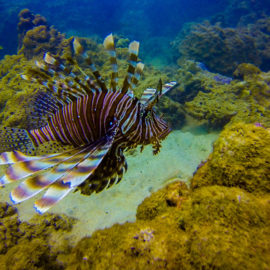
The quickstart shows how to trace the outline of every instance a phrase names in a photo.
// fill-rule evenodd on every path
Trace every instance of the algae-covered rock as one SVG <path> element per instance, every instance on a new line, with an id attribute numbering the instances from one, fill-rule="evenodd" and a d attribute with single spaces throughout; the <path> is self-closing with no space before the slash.
<path id="1" fill-rule="evenodd" d="M 40 87 L 37 83 L 27 81 L 22 79 L 21 75 L 27 73 L 27 69 L 35 64 L 34 63 L 26 60 L 22 55 L 16 55 L 12 56 L 6 56 L 0 63 L 0 109 L 0 119 L 1 125 L 22 128 L 26 128 L 28 124 L 27 117 L 26 108 L 29 108 L 29 104 L 34 93 L 39 91 Z"/>
<path id="2" fill-rule="evenodd" d="M 43 240 L 39 239 L 35 239 L 30 242 L 32 243 L 26 242 L 21 244 L 14 247 L 5 255 L 1 261 L 1 269 L 6 270 L 18 270 L 25 269 L 38 270 L 43 269 L 41 270 L 52 269 L 62 269 L 64 268 L 55 261 L 56 255 L 52 256 L 50 253 L 50 247 Z"/>
<path id="3" fill-rule="evenodd" d="M 184 182 L 177 182 L 172 184 L 171 184 L 164 188 L 159 190 L 151 195 L 151 196 L 145 199 L 138 207 L 136 217 L 140 220 L 152 220 L 157 216 L 167 211 L 169 207 L 174 206 L 180 207 L 182 201 L 186 199 L 189 194 L 189 190 Z"/>
<path id="4" fill-rule="evenodd" d="M 235 78 L 238 80 L 233 80 L 228 83 L 221 83 L 216 81 L 215 77 L 211 77 L 205 81 L 205 88 L 208 91 L 200 91 L 192 101 L 186 102 L 184 108 L 187 113 L 199 120 L 205 120 L 211 126 L 215 128 L 219 127 L 223 127 L 226 123 L 230 122 L 230 124 L 240 122 L 250 123 L 259 122 L 265 126 L 270 127 L 270 123 L 269 84 L 270 77 L 269 72 L 267 73 L 262 72 L 257 68 L 250 64 L 242 64 L 235 70 Z M 240 81 L 239 79 L 244 79 Z"/>
<path id="5" fill-rule="evenodd" d="M 269 70 L 269 61 L 270 57 L 268 48 L 270 43 L 269 32 L 270 18 L 266 16 L 263 18 L 258 20 L 253 24 L 249 24 L 248 26 L 234 27 L 236 28 L 222 27 L 219 23 L 211 24 L 207 21 L 197 24 L 192 25 L 190 30 L 179 42 L 180 62 L 184 59 L 191 59 L 205 63 L 212 72 L 217 72 L 231 76 L 238 65 L 242 63 L 252 63 L 265 71 Z"/>
<path id="6" fill-rule="evenodd" d="M 45 52 L 50 52 L 53 54 L 59 54 L 62 52 L 63 48 L 67 46 L 64 35 L 57 31 L 53 26 L 49 26 L 45 18 L 38 14 L 33 14 L 29 9 L 23 9 L 19 14 L 18 32 L 19 42 L 19 53 L 21 53 L 28 59 L 30 59 L 37 56 L 42 57 Z"/>
<path id="7" fill-rule="evenodd" d="M 95 232 L 90 238 L 85 238 L 78 242 L 68 258 L 62 256 L 62 260 L 69 260 L 65 269 L 172 269 L 184 267 L 184 260 L 180 255 L 177 259 L 177 255 L 182 252 L 186 242 L 186 237 L 184 232 L 177 228 L 176 223 L 171 215 L 167 215 L 155 222 L 148 221 L 147 223 L 140 221 L 133 223 L 127 223 L 123 225 L 115 225 L 110 228 Z"/>
<path id="8" fill-rule="evenodd" d="M 263 114 L 267 115 L 269 118 L 270 100 L 270 72 L 261 72 L 258 68 L 253 65 L 244 63 L 238 66 L 234 73 L 234 76 L 243 80 L 244 84 L 244 88 L 242 91 L 242 95 L 244 96 L 250 94 L 255 101 L 259 104 L 258 108 L 261 108 Z"/>
<path id="9" fill-rule="evenodd" d="M 48 214 L 41 216 L 37 216 L 32 219 L 30 223 L 26 222 L 22 222 L 19 220 L 16 208 L 11 206 L 6 203 L 0 203 L 0 266 L 1 270 L 41 269 L 63 269 L 63 265 L 56 260 L 57 255 L 68 251 L 68 247 L 65 243 L 63 235 L 70 231 L 74 222 L 74 219 L 63 216 Z M 53 239 L 57 238 L 57 242 Z"/>
<path id="10" fill-rule="evenodd" d="M 198 189 L 191 194 L 191 200 L 187 201 L 183 206 L 179 216 L 179 226 L 185 230 L 189 235 L 188 252 L 190 254 L 192 269 L 266 269 L 270 259 L 269 253 L 270 245 L 266 235 L 270 232 L 269 213 L 269 201 L 266 203 L 255 196 L 238 188 L 231 188 L 213 186 Z"/>
<path id="11" fill-rule="evenodd" d="M 19 21 L 17 26 L 18 36 L 18 40 L 19 46 L 17 47 L 21 48 L 22 47 L 23 39 L 27 31 L 35 27 L 42 25 L 47 26 L 47 20 L 43 17 L 38 14 L 34 14 L 28 9 L 24 9 L 20 11 L 18 15 Z"/>
<path id="12" fill-rule="evenodd" d="M 270 231 L 270 222 L 269 197 L 257 197 L 241 189 L 215 186 L 200 188 L 193 192 L 189 191 L 183 182 L 176 182 L 149 196 L 138 208 L 136 223 L 126 223 L 122 225 L 115 225 L 110 228 L 97 231 L 90 237 L 83 238 L 73 249 L 70 256 L 64 255 L 58 256 L 58 260 L 65 262 L 65 269 L 255 269 L 266 269 L 270 261 L 270 244 L 266 237 Z"/>
<path id="13" fill-rule="evenodd" d="M 8 249 L 14 246 L 22 235 L 23 234 L 18 231 L 19 223 L 17 212 L 15 208 L 11 206 L 6 203 L 0 203 L 0 254 L 2 254 L 6 253 Z"/>
<path id="14" fill-rule="evenodd" d="M 253 76 L 261 73 L 261 70 L 257 67 L 249 63 L 243 63 L 239 65 L 238 66 L 236 69 L 233 74 L 234 78 L 238 79 L 243 80 L 248 77 L 251 76 Z"/>
<path id="15" fill-rule="evenodd" d="M 226 128 L 220 135 L 219 139 L 215 142 L 213 152 L 210 156 L 205 164 L 200 168 L 198 170 L 191 181 L 192 188 L 197 188 L 206 185 L 211 185 L 215 184 L 219 185 L 240 187 L 250 192 L 255 192 L 265 193 L 270 191 L 270 166 L 269 162 L 270 156 L 270 131 L 259 124 L 247 124 L 239 123 Z"/>

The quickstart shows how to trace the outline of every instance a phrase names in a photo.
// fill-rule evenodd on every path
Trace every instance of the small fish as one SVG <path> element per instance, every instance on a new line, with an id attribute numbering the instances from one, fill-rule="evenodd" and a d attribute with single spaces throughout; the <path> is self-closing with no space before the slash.
<path id="1" fill-rule="evenodd" d="M 149 144 L 153 144 L 153 153 L 157 154 L 161 146 L 160 142 L 169 134 L 170 128 L 164 120 L 157 116 L 154 106 L 162 95 L 176 86 L 177 82 L 171 82 L 164 85 L 159 81 L 157 89 L 147 88 L 139 101 L 132 93 L 141 76 L 144 65 L 138 61 L 139 42 L 134 41 L 129 44 L 129 66 L 122 87 L 118 87 L 118 69 L 113 35 L 109 34 L 104 41 L 104 46 L 109 55 L 112 68 L 110 86 L 108 88 L 94 64 L 77 39 L 74 39 L 73 45 L 74 53 L 83 58 L 90 68 L 92 73 L 91 77 L 85 74 L 80 68 L 74 58 L 69 59 L 69 65 L 65 66 L 61 61 L 46 53 L 43 60 L 36 62 L 37 68 L 30 69 L 28 75 L 21 75 L 25 79 L 37 82 L 47 89 L 36 97 L 31 107 L 28 120 L 35 124 L 35 128 L 29 130 L 4 127 L 0 129 L 0 159 L 0 165 L 9 165 L 4 174 L 0 179 L 0 186 L 20 180 L 24 180 L 11 192 L 10 197 L 13 203 L 19 203 L 34 196 L 43 190 L 46 190 L 42 198 L 36 201 L 34 207 L 39 213 L 43 213 L 72 191 L 80 190 L 82 194 L 89 195 L 94 192 L 98 192 L 120 182 L 123 174 L 127 169 L 127 165 L 124 155 L 125 150 Z M 27 154 L 45 142 L 55 142 L 73 147 L 69 150 L 62 152 L 37 156 Z"/>

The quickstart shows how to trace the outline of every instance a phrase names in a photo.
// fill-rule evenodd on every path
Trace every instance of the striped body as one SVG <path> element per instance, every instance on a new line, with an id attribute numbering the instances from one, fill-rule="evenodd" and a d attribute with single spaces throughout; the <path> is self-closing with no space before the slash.
<path id="1" fill-rule="evenodd" d="M 36 146 L 48 141 L 58 141 L 65 145 L 69 145 L 78 146 L 94 142 L 105 135 L 111 127 L 113 122 L 117 121 L 118 131 L 115 140 L 117 143 L 121 143 L 126 147 L 139 144 L 147 144 L 153 137 L 157 137 L 161 130 L 164 130 L 160 135 L 165 137 L 170 131 L 165 122 L 156 117 L 151 117 L 143 118 L 141 112 L 142 104 L 136 99 L 132 98 L 128 95 L 120 92 L 115 92 L 108 90 L 105 94 L 104 91 L 96 91 L 64 106 L 59 110 L 49 119 L 48 124 L 41 128 L 28 131 Z"/>

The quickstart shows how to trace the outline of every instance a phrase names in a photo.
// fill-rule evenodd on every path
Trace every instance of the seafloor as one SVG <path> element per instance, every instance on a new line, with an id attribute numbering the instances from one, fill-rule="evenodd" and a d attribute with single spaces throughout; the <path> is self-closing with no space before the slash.
<path id="1" fill-rule="evenodd" d="M 168 269 L 270 269 L 270 121 L 270 74 L 269 69 L 270 19 L 265 14 L 259 17 L 255 7 L 252 22 L 246 27 L 246 14 L 237 26 L 229 27 L 230 16 L 228 12 L 223 14 L 223 23 L 210 22 L 198 23 L 180 33 L 173 43 L 177 51 L 177 64 L 158 68 L 151 66 L 145 67 L 144 75 L 134 93 L 138 98 L 146 87 L 155 87 L 160 77 L 165 82 L 175 80 L 180 85 L 159 101 L 158 109 L 174 130 L 162 143 L 161 153 L 153 157 L 151 147 L 146 147 L 141 154 L 139 148 L 126 153 L 129 168 L 122 181 L 108 190 L 89 196 L 83 196 L 78 192 L 69 195 L 44 215 L 35 214 L 32 199 L 15 206 L 9 201 L 9 192 L 17 183 L 0 188 L 0 269 Z M 23 80 L 21 76 L 48 52 L 62 59 L 68 56 L 75 57 L 72 50 L 73 37 L 67 38 L 48 23 L 46 19 L 27 10 L 22 10 L 19 15 L 18 32 L 18 54 L 8 55 L 0 62 L 0 118 L 1 126 L 24 128 L 29 127 L 26 107 L 34 96 L 44 90 L 36 83 Z M 93 38 L 77 37 L 92 57 L 107 81 L 109 77 L 109 60 L 100 43 Z M 120 78 L 124 76 L 127 67 L 126 63 L 128 39 L 115 34 Z M 44 145 L 37 150 L 39 154 L 49 152 L 51 145 Z M 81 69 L 88 73 L 90 68 L 78 60 Z"/>

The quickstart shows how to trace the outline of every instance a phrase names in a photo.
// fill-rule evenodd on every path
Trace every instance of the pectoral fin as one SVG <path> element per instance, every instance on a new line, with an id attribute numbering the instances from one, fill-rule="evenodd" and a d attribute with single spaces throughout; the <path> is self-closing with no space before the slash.
<path id="1" fill-rule="evenodd" d="M 18 155 L 15 159 L 13 154 L 5 154 L 5 160 L 7 156 L 11 161 L 2 163 L 12 163 L 8 169 L 6 175 L 1 178 L 0 184 L 4 184 L 24 178 L 23 182 L 10 193 L 11 200 L 15 203 L 19 203 L 34 196 L 46 188 L 47 190 L 42 198 L 36 201 L 35 206 L 36 210 L 40 213 L 43 213 L 60 200 L 76 187 L 85 181 L 97 168 L 111 147 L 114 139 L 115 131 L 111 130 L 108 134 L 97 141 L 87 145 L 59 154 L 36 157 L 29 157 L 25 155 Z"/>

